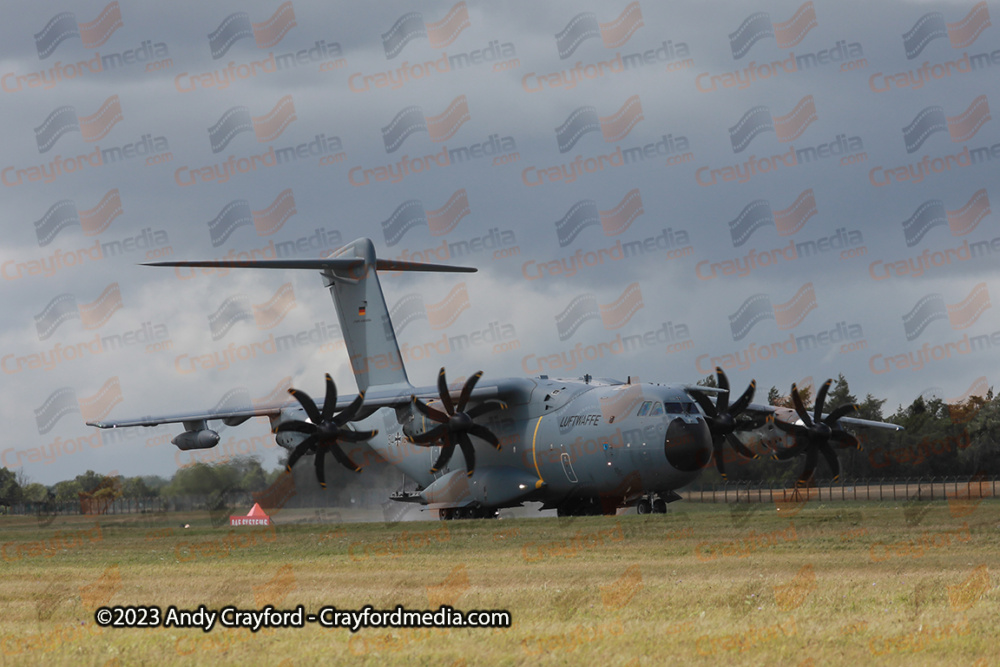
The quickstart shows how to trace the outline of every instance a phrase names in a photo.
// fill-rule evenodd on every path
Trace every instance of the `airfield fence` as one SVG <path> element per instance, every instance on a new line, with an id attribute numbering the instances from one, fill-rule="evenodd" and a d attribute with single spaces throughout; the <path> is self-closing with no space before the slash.
<path id="1" fill-rule="evenodd" d="M 680 491 L 679 495 L 688 502 L 711 503 L 764 503 L 785 502 L 803 499 L 829 501 L 925 501 L 1000 497 L 1000 477 L 982 477 L 971 478 L 963 477 L 884 479 L 859 480 L 852 483 L 821 482 L 814 486 L 801 488 L 773 486 L 767 482 L 734 481 L 708 484 Z M 119 498 L 100 504 L 98 513 L 111 515 L 144 514 L 206 510 L 211 512 L 241 514 L 254 503 L 253 494 L 246 492 L 230 492 L 222 496 L 189 496 L 130 498 Z M 84 514 L 86 505 L 79 501 L 49 502 L 38 503 L 18 503 L 8 506 L 0 506 L 0 514 L 49 516 Z"/>
<path id="2" fill-rule="evenodd" d="M 997 497 L 999 478 L 979 477 L 972 479 L 966 477 L 937 478 L 871 479 L 848 483 L 819 483 L 814 486 L 799 488 L 774 488 L 765 481 L 756 482 L 734 481 L 704 485 L 700 489 L 680 490 L 679 494 L 685 501 L 707 503 L 744 503 L 783 502 L 799 498 L 832 501 L 879 501 L 936 500 Z"/>
<path id="3" fill-rule="evenodd" d="M 219 496 L 189 496 L 130 498 L 120 498 L 98 503 L 88 503 L 86 499 L 58 502 L 52 501 L 19 503 L 9 506 L 9 514 L 32 515 L 82 514 L 87 513 L 112 515 L 157 513 L 251 507 L 253 503 L 251 492 L 239 492 L 224 495 L 221 504 Z M 243 513 L 243 509 L 233 509 L 233 514 Z"/>

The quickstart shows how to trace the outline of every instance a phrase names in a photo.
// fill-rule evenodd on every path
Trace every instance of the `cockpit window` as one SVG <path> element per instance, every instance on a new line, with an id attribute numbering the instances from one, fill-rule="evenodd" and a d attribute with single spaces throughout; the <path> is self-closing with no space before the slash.
<path id="1" fill-rule="evenodd" d="M 652 401 L 645 401 L 641 406 L 638 411 L 637 416 L 646 416 L 648 413 L 652 405 Z"/>
<path id="2" fill-rule="evenodd" d="M 667 411 L 672 414 L 676 414 L 683 413 L 684 411 L 681 403 L 677 402 L 667 402 Z"/>
<path id="3" fill-rule="evenodd" d="M 684 408 L 686 413 L 696 415 L 700 414 L 694 402 L 690 402 L 688 403 L 684 403 L 682 404 Z"/>
<path id="4" fill-rule="evenodd" d="M 663 406 L 660 402 L 656 402 L 653 406 L 649 414 L 651 416 L 659 416 L 663 415 Z"/>

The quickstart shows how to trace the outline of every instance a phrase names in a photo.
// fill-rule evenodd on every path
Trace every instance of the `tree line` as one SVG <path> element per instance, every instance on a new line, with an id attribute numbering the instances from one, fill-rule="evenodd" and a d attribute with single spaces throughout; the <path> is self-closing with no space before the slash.
<path id="1" fill-rule="evenodd" d="M 282 467 L 267 473 L 256 458 L 241 458 L 217 464 L 196 463 L 178 470 L 169 480 L 161 476 L 153 475 L 126 477 L 118 475 L 103 475 L 90 470 L 71 479 L 58 482 L 50 486 L 28 480 L 21 471 L 15 472 L 5 468 L 0 469 L 0 505 L 55 503 L 59 504 L 79 502 L 86 499 L 99 500 L 171 498 L 217 494 L 221 491 L 242 492 L 258 492 L 267 488 L 284 471 Z"/>

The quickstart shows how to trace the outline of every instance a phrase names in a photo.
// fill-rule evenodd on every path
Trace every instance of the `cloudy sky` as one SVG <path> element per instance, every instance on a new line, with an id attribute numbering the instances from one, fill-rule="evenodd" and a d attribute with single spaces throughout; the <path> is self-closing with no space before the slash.
<path id="1" fill-rule="evenodd" d="M 141 4 L 127 1 L 26 5 L 0 25 L 0 72 L 3 215 L 0 413 L 7 426 L 0 463 L 47 484 L 85 471 L 167 475 L 195 459 L 168 444 L 180 427 L 128 430 L 112 439 L 83 424 L 86 419 L 134 417 L 264 401 L 290 384 L 320 394 L 323 372 L 331 372 L 344 392 L 354 388 L 330 299 L 314 274 L 245 271 L 211 275 L 136 266 L 147 260 L 220 258 L 235 255 L 316 257 L 358 237 L 371 237 L 381 256 L 479 266 L 480 273 L 463 276 L 384 276 L 383 284 L 412 382 L 429 385 L 443 364 L 454 378 L 482 369 L 489 375 L 591 375 L 665 382 L 695 382 L 721 363 L 735 385 L 788 386 L 845 374 L 854 392 L 888 398 L 890 411 L 927 391 L 951 400 L 994 383 L 1000 318 L 991 306 L 1000 247 L 995 200 L 1000 133 L 993 117 L 1000 39 L 987 2 L 716 3 L 548 3 L 378 3 L 343 11 L 316 1 Z M 221 430 L 226 451 L 259 454 L 268 468 L 279 461 L 264 421 Z"/>

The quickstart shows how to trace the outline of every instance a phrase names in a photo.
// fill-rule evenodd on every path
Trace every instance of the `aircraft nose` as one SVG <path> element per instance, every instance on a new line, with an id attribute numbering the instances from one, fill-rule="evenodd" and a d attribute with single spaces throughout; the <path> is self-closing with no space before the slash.
<path id="1" fill-rule="evenodd" d="M 707 425 L 703 418 L 699 417 L 696 421 L 688 422 L 681 418 L 675 418 L 668 426 L 665 438 L 665 455 L 671 466 L 678 470 L 686 472 L 696 472 L 709 464 L 712 454 L 712 445 L 711 436 Z"/>

